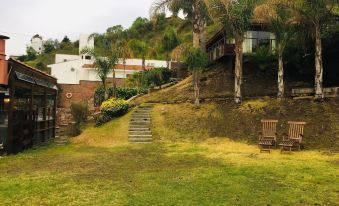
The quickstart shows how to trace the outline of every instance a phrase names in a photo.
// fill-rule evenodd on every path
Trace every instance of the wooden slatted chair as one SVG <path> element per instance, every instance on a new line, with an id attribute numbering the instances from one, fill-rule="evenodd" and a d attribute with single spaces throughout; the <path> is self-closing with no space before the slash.
<path id="1" fill-rule="evenodd" d="M 276 131 L 278 120 L 261 120 L 262 126 L 262 132 L 260 132 L 259 137 L 259 144 L 260 152 L 265 151 L 271 152 L 270 151 L 270 150 L 272 147 L 276 147 L 277 143 L 277 133 Z"/>
<path id="2" fill-rule="evenodd" d="M 306 122 L 296 122 L 290 121 L 289 123 L 288 121 L 289 127 L 288 135 L 284 135 L 283 137 L 283 141 L 279 144 L 281 147 L 281 151 L 292 151 L 293 148 L 298 148 L 299 152 L 301 149 L 301 145 L 302 139 L 304 136 L 304 127 L 306 124 Z"/>

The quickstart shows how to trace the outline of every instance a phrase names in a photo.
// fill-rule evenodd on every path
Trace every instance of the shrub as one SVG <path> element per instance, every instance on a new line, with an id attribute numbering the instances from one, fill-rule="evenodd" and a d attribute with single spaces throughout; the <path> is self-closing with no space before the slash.
<path id="1" fill-rule="evenodd" d="M 117 89 L 116 87 L 117 98 L 127 100 L 134 96 L 136 96 L 138 93 L 138 89 L 136 88 L 126 88 L 118 87 Z M 111 97 L 113 96 L 113 89 L 112 87 L 108 89 L 108 96 Z"/>
<path id="2" fill-rule="evenodd" d="M 81 134 L 80 133 L 80 127 L 81 123 L 85 122 L 87 121 L 88 111 L 88 104 L 83 102 L 80 102 L 76 103 L 72 103 L 71 106 L 71 113 L 76 124 L 75 126 L 76 132 L 75 130 L 75 135 Z"/>
<path id="3" fill-rule="evenodd" d="M 127 113 L 129 106 L 128 102 L 122 99 L 118 99 L 112 98 L 103 102 L 100 108 L 101 114 L 96 121 L 96 125 L 99 126 L 113 119 L 113 118 L 121 116 Z"/>
<path id="4" fill-rule="evenodd" d="M 118 99 L 122 99 L 127 100 L 134 96 L 135 96 L 139 93 L 143 93 L 147 92 L 147 89 L 143 88 L 126 88 L 118 87 L 117 89 L 116 87 L 117 97 Z M 98 87 L 95 92 L 94 97 L 94 105 L 97 106 L 101 105 L 104 101 L 104 91 L 102 87 Z M 113 96 L 113 88 L 111 87 L 107 90 L 108 98 L 112 98 Z"/>

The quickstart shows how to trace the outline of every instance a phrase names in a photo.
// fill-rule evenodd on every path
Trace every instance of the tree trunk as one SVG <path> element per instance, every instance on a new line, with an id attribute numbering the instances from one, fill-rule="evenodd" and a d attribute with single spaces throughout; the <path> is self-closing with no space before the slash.
<path id="1" fill-rule="evenodd" d="M 194 102 L 195 106 L 199 107 L 200 105 L 200 96 L 199 81 L 199 77 L 198 70 L 194 70 L 193 72 L 193 76 L 194 90 L 194 96 L 195 100 Z"/>
<path id="2" fill-rule="evenodd" d="M 143 71 L 146 71 L 145 58 L 146 57 L 142 57 L 142 67 Z"/>
<path id="3" fill-rule="evenodd" d="M 169 59 L 169 54 L 170 53 L 166 52 L 166 57 L 167 69 L 169 69 L 170 60 Z"/>
<path id="4" fill-rule="evenodd" d="M 235 63 L 235 91 L 234 96 L 235 102 L 239 104 L 240 103 L 242 102 L 241 86 L 242 84 L 242 72 L 243 46 L 242 48 L 243 42 L 243 38 L 238 37 L 238 38 L 235 39 L 235 52 L 236 56 Z"/>
<path id="5" fill-rule="evenodd" d="M 205 51 L 206 50 L 205 45 L 206 40 L 205 39 L 205 33 L 206 23 L 205 19 L 202 15 L 200 9 L 200 3 L 202 2 L 197 1 L 196 2 L 193 6 L 193 47 L 196 48 L 200 48 Z"/>
<path id="6" fill-rule="evenodd" d="M 126 72 L 126 60 L 124 57 L 123 62 L 124 76 L 124 81 L 123 85 L 124 83 L 124 89 L 126 86 L 126 79 L 127 81 Z"/>
<path id="7" fill-rule="evenodd" d="M 283 53 L 281 45 L 279 45 L 277 46 L 278 58 L 279 65 L 278 70 L 278 96 L 277 94 L 278 99 L 280 99 L 284 98 L 284 92 L 285 88 L 284 79 L 284 72 L 283 57 Z"/>
<path id="8" fill-rule="evenodd" d="M 107 98 L 107 94 L 106 87 L 106 80 L 104 80 L 102 81 L 104 92 L 104 102 Z"/>
<path id="9" fill-rule="evenodd" d="M 116 89 L 116 76 L 115 69 L 113 69 L 113 97 L 116 98 L 117 98 Z"/>
<path id="10" fill-rule="evenodd" d="M 316 51 L 315 52 L 315 65 L 316 69 L 315 76 L 315 99 L 321 100 L 324 98 L 323 89 L 323 72 L 322 53 L 322 43 L 321 39 L 320 26 L 318 25 L 316 25 L 316 34 L 315 39 L 316 37 L 315 47 Z"/>

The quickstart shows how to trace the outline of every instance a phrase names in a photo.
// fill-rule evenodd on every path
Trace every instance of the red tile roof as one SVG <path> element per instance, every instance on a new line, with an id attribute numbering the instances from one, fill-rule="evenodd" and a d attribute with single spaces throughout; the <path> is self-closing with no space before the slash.
<path id="1" fill-rule="evenodd" d="M 125 69 L 128 70 L 138 71 L 142 71 L 143 69 L 141 65 L 126 65 Z M 124 65 L 122 64 L 117 64 L 115 67 L 115 69 L 123 70 L 124 69 Z M 82 68 L 94 68 L 94 64 L 86 64 L 82 66 L 84 67 Z M 146 70 L 153 69 L 153 67 L 147 67 L 146 65 Z"/>

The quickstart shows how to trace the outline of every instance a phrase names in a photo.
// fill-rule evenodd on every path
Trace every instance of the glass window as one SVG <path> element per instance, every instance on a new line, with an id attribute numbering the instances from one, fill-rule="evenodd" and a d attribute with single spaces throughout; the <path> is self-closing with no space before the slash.
<path id="1" fill-rule="evenodd" d="M 0 94 L 0 145 L 3 145 L 7 138 L 8 130 L 8 116 L 9 100 L 8 96 L 5 96 L 5 94 Z"/>

